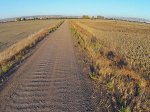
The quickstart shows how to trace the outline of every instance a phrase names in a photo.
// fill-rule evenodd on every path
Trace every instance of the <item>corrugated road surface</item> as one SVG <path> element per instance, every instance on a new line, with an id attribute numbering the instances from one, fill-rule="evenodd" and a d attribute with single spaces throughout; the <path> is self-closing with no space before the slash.
<path id="1" fill-rule="evenodd" d="M 13 75 L 2 90 L 0 92 L 0 111 L 3 112 L 84 112 L 93 110 L 90 104 L 91 91 L 89 87 L 90 85 L 90 81 L 87 76 L 80 73 L 74 51 L 73 44 L 70 31 L 69 30 L 69 26 L 67 22 L 64 22 L 62 26 L 58 30 L 53 33 L 49 35 L 47 40 L 41 44 L 34 54 L 29 58 L 26 61 Z"/>

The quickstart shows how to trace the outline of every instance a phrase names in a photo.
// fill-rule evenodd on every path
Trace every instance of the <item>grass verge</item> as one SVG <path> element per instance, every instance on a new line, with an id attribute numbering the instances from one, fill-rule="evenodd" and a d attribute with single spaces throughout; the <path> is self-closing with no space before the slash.
<path id="1" fill-rule="evenodd" d="M 63 21 L 59 20 L 61 21 L 56 22 L 56 24 L 52 26 L 45 28 L 34 34 L 30 36 L 29 37 L 22 40 L 13 45 L 4 51 L 0 53 L 0 83 L 1 83 L 7 78 L 5 74 L 12 68 L 20 63 L 25 59 L 24 56 L 33 48 L 50 33 L 55 31 L 63 22 Z"/>
<path id="2" fill-rule="evenodd" d="M 99 88 L 96 89 L 102 89 L 99 87 L 103 86 L 106 90 L 104 94 L 107 94 L 108 101 L 111 107 L 111 111 L 116 112 L 146 112 L 150 111 L 149 108 L 150 104 L 149 100 L 150 98 L 150 94 L 149 83 L 143 78 L 139 76 L 136 72 L 131 69 L 127 67 L 127 61 L 116 53 L 112 51 L 101 43 L 92 32 L 87 30 L 78 23 L 73 21 L 70 22 L 71 26 L 71 30 L 75 37 L 76 37 L 77 43 L 76 43 L 84 52 L 90 61 L 92 63 L 89 66 L 91 72 L 89 74 L 90 78 L 96 81 Z M 98 106 L 101 107 L 104 102 L 103 102 Z"/>

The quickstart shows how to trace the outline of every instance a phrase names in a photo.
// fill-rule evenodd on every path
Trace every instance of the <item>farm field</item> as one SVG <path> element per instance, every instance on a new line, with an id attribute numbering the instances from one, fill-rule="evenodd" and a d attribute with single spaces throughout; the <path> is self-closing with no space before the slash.
<path id="1" fill-rule="evenodd" d="M 17 71 L 13 74 L 13 78 L 11 78 L 8 84 L 0 93 L 0 108 L 1 112 L 3 111 L 12 112 L 27 111 L 25 112 L 32 111 L 40 111 L 42 112 L 47 111 L 52 112 L 50 111 L 62 112 L 60 111 L 71 112 L 75 112 L 79 111 L 84 112 L 88 108 L 93 110 L 94 108 L 90 103 L 91 98 L 89 97 L 92 91 L 91 86 L 93 84 L 87 76 L 80 73 L 78 67 L 79 69 L 79 65 L 75 63 L 77 63 L 71 35 L 69 28 L 68 22 L 64 22 L 63 24 L 58 25 L 57 30 L 52 34 L 48 34 L 46 39 L 44 39 L 40 46 L 36 50 Z M 37 38 L 40 36 L 36 36 Z M 12 96 L 12 94 L 16 94 Z M 2 68 L 8 68 L 4 67 Z"/>
<path id="2" fill-rule="evenodd" d="M 36 20 L 32 21 L 26 21 L 12 22 L 4 23 L 0 23 L 0 52 L 11 45 L 35 33 L 42 29 L 51 25 L 55 24 L 57 20 Z"/>
<path id="3" fill-rule="evenodd" d="M 37 0 L 1 0 L 0 5 L 0 112 L 150 112 L 150 7 L 149 9 L 150 0 L 86 0 L 86 2 L 83 0 Z"/>
<path id="4" fill-rule="evenodd" d="M 86 28 L 94 34 L 100 41 L 100 43 L 111 51 L 122 57 L 127 60 L 128 66 L 128 67 L 134 70 L 140 74 L 143 77 L 148 80 L 150 79 L 150 26 L 149 24 L 132 22 L 121 21 L 109 20 L 81 20 L 77 22 L 82 23 L 80 24 L 85 25 L 84 28 Z"/>
<path id="5" fill-rule="evenodd" d="M 150 25 L 148 24 L 121 21 L 107 20 L 72 20 L 70 23 L 72 32 L 75 37 L 76 43 L 75 41 L 75 46 L 79 48 L 81 52 L 85 54 L 88 59 L 83 59 L 83 63 L 88 64 L 90 71 L 88 74 L 91 78 L 97 82 L 95 91 L 98 92 L 100 100 L 98 110 L 100 111 L 104 109 L 106 111 L 111 111 L 111 108 L 103 109 L 106 107 L 112 107 L 115 112 L 130 112 L 148 112 L 150 108 L 147 108 L 150 103 L 148 100 L 150 95 L 149 88 L 150 64 Z"/>
<path id="6" fill-rule="evenodd" d="M 8 42 L 3 36 L 3 43 L 7 42 L 9 47 L 8 50 L 6 45 L 2 48 L 3 52 L 0 53 L 0 68 L 1 84 L 7 80 L 7 73 L 13 69 L 18 63 L 22 63 L 19 69 L 11 74 L 15 77 L 10 78 L 10 82 L 0 94 L 0 110 L 4 110 L 11 111 L 9 110 L 17 111 L 18 107 L 25 110 L 32 109 L 30 110 L 39 109 L 43 110 L 47 108 L 40 108 L 44 106 L 56 105 L 67 104 L 62 110 L 76 111 L 79 110 L 84 111 L 88 107 L 93 110 L 97 111 L 112 112 L 112 110 L 116 112 L 145 112 L 149 111 L 149 106 L 150 102 L 148 101 L 149 97 L 149 61 L 150 37 L 149 35 L 150 25 L 141 23 L 130 22 L 109 20 L 97 20 L 83 19 L 81 20 L 73 20 L 31 21 L 21 22 L 7 23 L 10 24 L 15 24 L 14 32 L 26 32 L 26 36 L 21 35 L 14 34 L 15 39 L 9 35 Z M 32 52 L 30 52 L 42 39 L 44 41 Z M 64 97 L 64 94 L 69 100 L 64 99 L 60 101 L 59 97 Z M 37 103 L 41 100 L 43 101 L 48 98 L 47 102 Z M 27 60 L 26 55 L 31 53 L 32 54 Z M 56 110 L 61 107 L 57 107 L 55 108 L 48 108 L 49 109 Z M 23 102 L 27 102 L 32 101 L 27 105 Z M 72 102 L 72 98 L 74 102 L 70 105 L 68 102 Z M 11 98 L 11 94 L 18 94 L 13 96 Z M 25 94 L 27 93 L 32 94 L 29 96 Z M 73 92 L 78 90 L 78 94 Z M 96 102 L 91 105 L 91 101 Z M 20 24 L 17 28 L 16 24 Z M 86 101 L 83 99 L 90 99 Z M 69 90 L 69 93 L 65 92 Z M 82 96 L 83 100 L 80 100 Z M 55 87 L 56 89 L 52 91 Z"/>

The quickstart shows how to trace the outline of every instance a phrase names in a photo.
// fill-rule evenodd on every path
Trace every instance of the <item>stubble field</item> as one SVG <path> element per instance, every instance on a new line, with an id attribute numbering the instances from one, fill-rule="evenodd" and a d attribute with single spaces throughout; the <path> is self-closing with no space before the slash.
<path id="1" fill-rule="evenodd" d="M 140 74 L 143 77 L 148 80 L 150 79 L 150 25 L 148 24 L 132 22 L 119 21 L 111 20 L 89 20 L 85 21 L 80 21 L 80 23 L 85 25 L 88 26 L 93 33 L 101 42 L 102 45 L 105 46 L 110 50 L 124 58 L 127 62 L 128 63 L 128 67 L 134 70 Z"/>
<path id="2" fill-rule="evenodd" d="M 37 20 L 33 21 L 24 21 L 12 22 L 4 23 L 0 23 L 0 51 L 2 51 L 6 48 L 7 48 L 13 44 L 37 32 L 40 30 L 49 26 L 53 26 L 56 22 L 58 20 Z"/>
<path id="3" fill-rule="evenodd" d="M 98 109 L 101 110 L 108 111 L 112 110 L 118 112 L 149 112 L 149 106 L 150 102 L 148 101 L 150 94 L 149 88 L 150 86 L 149 82 L 150 76 L 150 24 L 132 22 L 113 20 L 86 20 L 74 20 L 70 22 L 71 26 L 71 30 L 75 36 L 76 42 L 76 46 L 80 48 L 82 52 L 87 56 L 90 61 L 89 67 L 90 71 L 89 73 L 90 78 L 96 81 L 96 87 L 95 92 L 100 96 L 100 100 Z M 86 65 L 87 62 L 84 58 L 83 61 Z M 108 107 L 107 109 L 104 107 Z"/>

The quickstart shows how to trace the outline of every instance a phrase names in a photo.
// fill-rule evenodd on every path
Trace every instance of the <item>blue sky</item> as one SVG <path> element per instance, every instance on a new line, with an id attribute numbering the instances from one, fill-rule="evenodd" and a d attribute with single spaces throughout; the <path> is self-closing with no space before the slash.
<path id="1" fill-rule="evenodd" d="M 141 18 L 150 19 L 150 0 L 0 0 L 0 18 L 16 17 L 21 16 L 41 15 L 87 15 L 98 15 L 109 16 L 128 17 L 137 17 Z"/>

